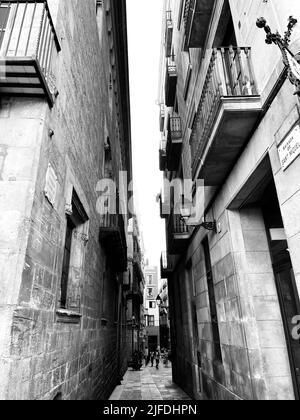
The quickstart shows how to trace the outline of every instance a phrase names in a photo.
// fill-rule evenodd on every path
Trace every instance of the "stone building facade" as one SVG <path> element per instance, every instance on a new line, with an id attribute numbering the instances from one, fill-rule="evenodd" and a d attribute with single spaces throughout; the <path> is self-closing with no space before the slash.
<path id="1" fill-rule="evenodd" d="M 162 285 L 159 292 L 159 316 L 160 338 L 160 345 L 161 349 L 171 350 L 170 334 L 169 313 L 169 305 L 168 284 L 168 280 L 166 279 L 162 281 Z"/>
<path id="2" fill-rule="evenodd" d="M 160 166 L 168 180 L 181 179 L 204 180 L 204 203 L 193 203 L 196 207 L 204 204 L 204 210 L 197 224 L 172 211 L 171 215 L 165 214 L 163 205 L 170 197 L 169 191 L 165 191 L 162 200 L 162 217 L 166 218 L 168 259 L 162 262 L 162 277 L 168 277 L 172 336 L 174 379 L 194 398 L 223 399 L 299 399 L 300 342 L 295 330 L 300 307 L 299 302 L 300 279 L 299 268 L 300 231 L 299 130 L 299 98 L 289 80 L 279 47 L 265 44 L 266 33 L 256 26 L 256 20 L 264 15 L 273 32 L 277 30 L 283 35 L 286 30 L 289 16 L 300 19 L 300 5 L 294 1 L 277 2 L 232 0 L 200 1 L 169 0 L 165 2 L 165 15 L 162 42 L 160 127 L 162 138 L 160 153 Z M 300 23 L 294 27 L 289 46 L 291 61 L 300 49 Z M 203 216 L 211 224 L 201 226 Z"/>
<path id="3" fill-rule="evenodd" d="M 144 272 L 145 278 L 145 284 L 144 305 L 146 313 L 145 314 L 146 336 L 146 344 L 150 352 L 156 350 L 160 345 L 159 315 L 159 308 L 157 304 L 157 299 L 159 291 L 159 285 L 158 268 L 154 266 L 146 265 Z"/>
<path id="4" fill-rule="evenodd" d="M 135 351 L 143 349 L 144 329 L 144 292 L 145 288 L 144 269 L 144 258 L 141 237 L 137 217 L 133 217 L 130 221 L 128 233 L 128 286 L 127 299 L 128 303 L 127 318 L 127 325 L 132 329 L 131 334 L 131 354 Z"/>
<path id="5" fill-rule="evenodd" d="M 106 399 L 127 369 L 127 341 L 126 312 L 127 304 L 122 275 L 127 271 L 127 233 L 128 217 L 125 211 L 112 215 L 101 216 L 101 189 L 97 183 L 104 178 L 119 182 L 119 171 L 127 171 L 128 183 L 131 179 L 130 111 L 127 52 L 126 2 L 122 0 L 48 1 L 28 3 L 2 1 L 0 5 L 0 60 L 1 70 L 0 93 L 0 368 L 0 399 Z M 117 197 L 118 209 L 125 208 L 127 185 L 122 176 Z"/>

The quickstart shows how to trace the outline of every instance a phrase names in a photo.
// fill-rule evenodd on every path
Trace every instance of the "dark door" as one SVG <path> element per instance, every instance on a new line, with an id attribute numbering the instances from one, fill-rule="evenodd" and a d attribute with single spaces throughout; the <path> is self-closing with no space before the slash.
<path id="1" fill-rule="evenodd" d="M 291 322 L 295 316 L 300 314 L 299 301 L 297 297 L 298 296 L 293 269 L 289 255 L 287 242 L 284 240 L 286 249 L 286 262 L 282 261 L 280 265 L 275 264 L 274 269 L 279 297 L 283 318 L 284 326 L 288 344 L 295 390 L 297 400 L 300 396 L 300 340 L 295 340 L 293 337 L 293 328 L 296 326 Z"/>
<path id="2" fill-rule="evenodd" d="M 300 305 L 298 293 L 287 241 L 286 239 L 282 217 L 274 182 L 271 182 L 265 190 L 261 202 L 267 233 L 269 240 L 270 251 L 274 272 L 281 311 L 284 326 L 292 376 L 296 398 L 298 401 L 300 397 L 300 340 L 295 340 L 292 333 L 295 326 L 292 323 L 293 318 L 300 314 Z"/>

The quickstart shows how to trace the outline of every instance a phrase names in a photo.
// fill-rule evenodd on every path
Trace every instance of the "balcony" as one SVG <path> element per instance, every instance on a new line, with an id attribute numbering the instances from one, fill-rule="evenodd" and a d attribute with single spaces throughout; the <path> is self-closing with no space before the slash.
<path id="1" fill-rule="evenodd" d="M 142 282 L 138 282 L 137 279 L 135 279 L 131 288 L 127 294 L 127 300 L 135 300 L 139 302 L 139 304 L 143 304 L 144 298 L 144 287 Z"/>
<path id="2" fill-rule="evenodd" d="M 214 49 L 211 53 L 211 59 L 201 97 L 196 119 L 194 123 L 191 139 L 192 169 L 194 178 L 204 179 L 206 186 L 219 186 L 223 183 L 249 139 L 262 113 L 262 107 L 260 95 L 258 94 L 253 71 L 250 48 L 236 48 L 230 47 Z"/>
<path id="3" fill-rule="evenodd" d="M 161 278 L 164 279 L 168 279 L 172 276 L 175 266 L 175 257 L 167 254 L 167 252 L 163 252 L 161 256 Z"/>
<path id="4" fill-rule="evenodd" d="M 55 58 L 60 50 L 60 46 L 46 1 L 24 2 L 26 1 L 9 1 L 1 0 L 0 6 L 0 95 L 32 97 L 39 97 L 46 98 L 50 106 L 53 106 L 53 96 L 55 93 L 55 81 L 54 70 Z"/>
<path id="5" fill-rule="evenodd" d="M 115 214 L 111 214 L 108 210 L 102 209 L 101 213 L 100 228 L 100 241 L 104 248 L 107 254 L 111 264 L 112 268 L 115 272 L 127 272 L 127 244 L 126 240 L 124 220 L 123 215 L 119 211 L 119 199 L 117 195 L 117 200 L 116 210 Z"/>
<path id="6" fill-rule="evenodd" d="M 185 42 L 184 47 L 186 51 L 190 48 L 204 48 L 209 26 L 215 2 L 215 0 L 186 0 L 185 5 L 184 17 L 185 31 Z"/>
<path id="7" fill-rule="evenodd" d="M 159 124 L 160 132 L 163 132 L 164 131 L 165 119 L 165 108 L 164 104 L 161 104 L 160 107 L 159 120 Z"/>
<path id="8" fill-rule="evenodd" d="M 170 211 L 170 205 L 165 204 L 163 201 L 162 193 L 159 198 L 160 204 L 160 215 L 161 219 L 167 219 L 169 217 Z"/>
<path id="9" fill-rule="evenodd" d="M 166 150 L 167 142 L 167 141 L 164 137 L 161 142 L 159 153 L 159 165 L 160 171 L 164 171 L 166 170 L 167 156 Z"/>
<path id="10" fill-rule="evenodd" d="M 165 103 L 167 107 L 173 107 L 175 102 L 177 86 L 177 82 L 178 78 L 177 68 L 174 57 L 171 57 L 167 59 L 166 77 L 165 86 Z"/>
<path id="11" fill-rule="evenodd" d="M 167 161 L 167 169 L 170 171 L 177 171 L 180 163 L 182 147 L 183 140 L 182 127 L 181 118 L 173 116 L 169 118 L 168 127 L 168 133 L 166 149 Z"/>
<path id="12" fill-rule="evenodd" d="M 172 46 L 173 32 L 173 28 L 172 11 L 167 11 L 166 14 L 166 26 L 165 43 L 165 47 L 166 57 L 170 57 L 172 52 Z"/>
<path id="13" fill-rule="evenodd" d="M 188 227 L 182 219 L 180 215 L 177 215 L 172 212 L 169 219 L 167 230 L 168 246 L 167 245 L 169 255 L 179 255 L 183 253 L 186 249 L 189 243 L 190 235 Z"/>

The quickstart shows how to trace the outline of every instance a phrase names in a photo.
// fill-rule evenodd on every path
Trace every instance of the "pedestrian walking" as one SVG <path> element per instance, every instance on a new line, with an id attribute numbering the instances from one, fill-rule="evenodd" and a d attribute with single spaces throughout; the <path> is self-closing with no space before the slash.
<path id="1" fill-rule="evenodd" d="M 168 352 L 166 349 L 163 354 L 163 362 L 166 368 L 168 367 Z"/>
<path id="2" fill-rule="evenodd" d="M 155 356 L 153 350 L 150 354 L 151 367 L 153 367 L 154 363 L 154 360 Z"/>
<path id="3" fill-rule="evenodd" d="M 149 350 L 146 346 L 144 355 L 145 361 L 145 367 L 148 365 L 149 361 Z"/>
<path id="4" fill-rule="evenodd" d="M 155 353 L 156 367 L 156 369 L 159 369 L 160 357 L 160 352 L 158 348 Z"/>

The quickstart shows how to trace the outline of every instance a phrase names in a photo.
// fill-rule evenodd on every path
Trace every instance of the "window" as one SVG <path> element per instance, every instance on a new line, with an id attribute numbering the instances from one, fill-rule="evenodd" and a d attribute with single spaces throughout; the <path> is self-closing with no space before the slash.
<path id="1" fill-rule="evenodd" d="M 70 218 L 68 218 L 67 223 L 66 235 L 64 251 L 63 266 L 61 284 L 61 307 L 63 308 L 67 308 L 67 294 L 68 282 L 70 267 L 71 249 L 73 233 L 75 229 L 75 225 Z"/>
<path id="2" fill-rule="evenodd" d="M 152 309 L 156 309 L 156 302 L 155 301 L 151 301 L 149 304 L 149 308 Z"/>
<path id="3" fill-rule="evenodd" d="M 148 297 L 153 297 L 153 288 L 148 288 Z"/>
<path id="4" fill-rule="evenodd" d="M 67 217 L 66 231 L 64 249 L 64 254 L 61 281 L 61 289 L 60 306 L 61 308 L 79 312 L 80 308 L 80 275 L 82 272 L 84 259 L 85 249 L 87 242 L 87 238 L 88 218 L 76 193 L 73 189 L 71 210 Z"/>
<path id="5" fill-rule="evenodd" d="M 8 21 L 10 12 L 10 7 L 12 7 L 8 4 L 2 4 L 0 7 L 0 50 L 4 39 L 5 33 L 7 26 Z"/>
<path id="6" fill-rule="evenodd" d="M 154 327 L 155 325 L 155 317 L 153 316 L 148 316 L 148 327 Z"/>
<path id="7" fill-rule="evenodd" d="M 148 277 L 148 284 L 151 285 L 153 284 L 153 277 L 154 276 L 150 275 Z"/>
<path id="8" fill-rule="evenodd" d="M 216 301 L 215 296 L 214 283 L 211 262 L 210 252 L 209 245 L 207 237 L 203 242 L 203 246 L 205 258 L 206 274 L 207 278 L 209 299 L 210 304 L 211 320 L 213 337 L 213 341 L 215 352 L 215 359 L 222 362 L 222 353 L 221 349 L 219 329 L 217 311 Z"/>

